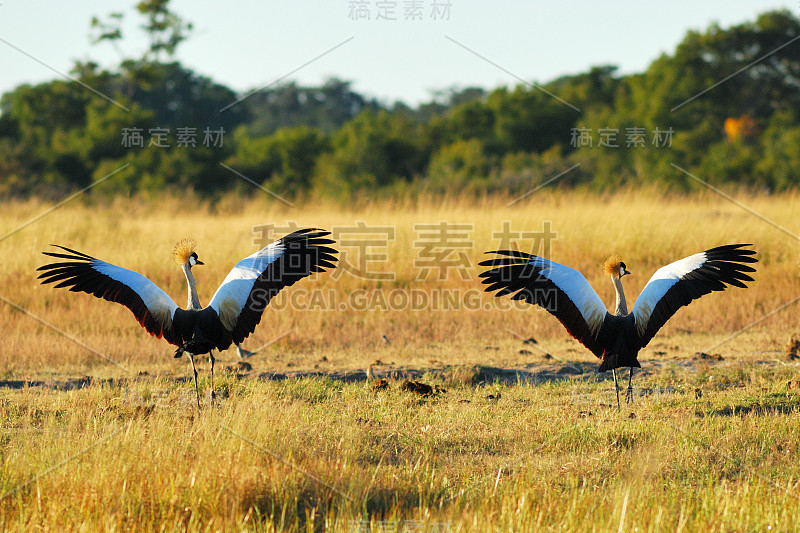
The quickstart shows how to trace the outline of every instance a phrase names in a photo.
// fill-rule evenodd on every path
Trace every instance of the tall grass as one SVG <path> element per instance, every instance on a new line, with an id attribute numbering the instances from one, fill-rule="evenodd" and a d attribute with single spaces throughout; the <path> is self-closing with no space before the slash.
<path id="1" fill-rule="evenodd" d="M 782 360 L 781 347 L 798 330 L 796 305 L 773 311 L 800 295 L 798 242 L 775 225 L 797 234 L 798 196 L 742 196 L 737 199 L 763 219 L 717 196 L 663 197 L 646 192 L 602 196 L 542 190 L 509 207 L 510 199 L 434 199 L 287 206 L 265 198 L 227 198 L 213 205 L 168 198 L 156 202 L 68 203 L 0 242 L 0 295 L 27 312 L 0 301 L 0 372 L 5 381 L 35 379 L 55 383 L 89 375 L 94 384 L 79 390 L 54 390 L 50 387 L 0 388 L 0 526 L 4 529 L 338 531 L 383 531 L 418 528 L 434 531 L 671 531 L 790 530 L 800 523 L 798 441 L 798 364 Z M 395 239 L 370 251 L 389 258 L 369 264 L 376 273 L 395 273 L 394 280 L 375 281 L 350 274 L 322 274 L 291 287 L 333 295 L 334 308 L 275 306 L 244 345 L 252 349 L 277 339 L 251 360 L 255 374 L 293 370 L 362 370 L 375 361 L 418 368 L 467 367 L 478 364 L 549 371 L 539 384 L 473 383 L 454 372 L 424 376 L 447 391 L 427 399 L 400 391 L 393 381 L 388 392 L 320 377 L 274 381 L 218 374 L 219 406 L 195 412 L 187 368 L 164 341 L 148 337 L 122 306 L 38 284 L 35 271 L 50 243 L 62 244 L 146 274 L 184 305 L 186 284 L 170 255 L 178 239 L 193 236 L 205 266 L 195 269 L 204 303 L 236 260 L 255 251 L 253 226 L 289 222 L 330 229 L 357 224 L 395 229 Z M 503 220 L 514 230 L 539 231 L 547 220 L 556 234 L 550 257 L 581 270 L 609 305 L 614 295 L 599 266 L 610 252 L 619 252 L 634 275 L 624 279 L 632 301 L 656 267 L 720 243 L 751 242 L 759 253 L 757 280 L 747 289 L 709 295 L 678 313 L 642 353 L 645 374 L 635 378 L 636 402 L 618 414 L 608 380 L 556 371 L 594 361 L 547 312 L 497 307 L 490 296 L 453 310 L 351 308 L 353 294 L 388 294 L 395 289 L 463 295 L 480 288 L 477 265 L 484 251 L 498 248 Z M 453 269 L 445 279 L 419 279 L 419 235 L 413 225 L 442 222 L 469 225 L 466 279 Z M 0 235 L 8 233 L 51 206 L 30 202 L 3 204 Z M 693 353 L 711 350 L 724 356 L 723 362 L 690 362 Z M 532 241 L 514 237 L 512 245 L 527 250 Z M 200 386 L 206 391 L 211 383 L 203 364 Z M 353 262 L 358 249 L 340 245 Z M 220 355 L 224 366 L 235 358 L 230 352 Z M 521 344 L 529 336 L 539 340 L 535 346 Z"/>
<path id="2" fill-rule="evenodd" d="M 2 391 L 3 473 L 0 477 L 0 522 L 4 529 L 209 530 L 253 530 L 360 531 L 368 521 L 376 531 L 424 526 L 428 530 L 502 531 L 585 530 L 664 531 L 791 530 L 800 518 L 797 420 L 800 396 L 785 387 L 786 378 L 797 377 L 797 368 L 765 370 L 764 366 L 751 368 L 743 378 L 730 368 L 714 371 L 724 386 L 711 385 L 687 370 L 670 379 L 652 375 L 637 382 L 637 387 L 675 387 L 675 393 L 640 397 L 620 414 L 606 404 L 613 395 L 606 381 L 601 384 L 559 382 L 549 385 L 476 388 L 460 385 L 433 399 L 418 399 L 396 389 L 375 394 L 361 384 L 346 385 L 317 378 L 276 383 L 225 379 L 221 387 L 229 392 L 219 407 L 195 413 L 175 383 L 155 384 L 171 391 L 156 401 L 147 395 L 152 382 L 132 381 L 118 387 L 97 386 L 70 392 Z M 576 388 L 593 395 L 589 411 L 574 402 Z M 686 392 L 703 386 L 706 394 L 700 399 Z M 498 401 L 486 400 L 487 392 L 503 393 Z"/>
<path id="3" fill-rule="evenodd" d="M 187 235 L 197 239 L 199 255 L 207 266 L 195 268 L 202 302 L 206 302 L 235 261 L 257 250 L 253 228 L 265 224 L 342 228 L 364 222 L 369 228 L 395 231 L 395 237 L 365 251 L 387 259 L 367 261 L 371 273 L 394 275 L 393 280 L 376 280 L 344 271 L 322 274 L 298 284 L 279 298 L 247 343 L 252 349 L 281 337 L 272 347 L 302 367 L 325 356 L 338 367 L 365 367 L 385 346 L 382 335 L 390 339 L 393 359 L 407 361 L 435 359 L 453 362 L 481 362 L 486 356 L 484 346 L 516 342 L 515 335 L 536 336 L 551 353 L 577 346 L 553 318 L 537 308 L 516 309 L 481 293 L 477 264 L 486 252 L 502 244 L 493 234 L 501 231 L 505 220 L 513 231 L 541 231 L 546 220 L 557 235 L 551 245 L 551 258 L 582 271 L 608 305 L 613 303 L 613 289 L 598 265 L 612 252 L 619 252 L 634 275 L 625 279 L 626 291 L 632 301 L 658 266 L 710 247 L 726 243 L 751 242 L 760 255 L 756 280 L 749 289 L 710 295 L 678 313 L 654 341 L 684 332 L 708 346 L 766 314 L 798 294 L 799 243 L 774 225 L 793 231 L 797 225 L 798 197 L 744 197 L 739 201 L 776 224 L 770 224 L 718 196 L 665 198 L 650 194 L 599 196 L 540 191 L 508 208 L 506 199 L 486 199 L 476 205 L 460 200 L 421 200 L 418 205 L 365 202 L 354 208 L 334 204 L 289 206 L 263 198 L 223 201 L 214 206 L 185 204 L 174 198 L 148 204 L 120 200 L 109 206 L 69 203 L 0 242 L 0 294 L 115 360 L 130 361 L 134 367 L 166 360 L 167 344 L 140 331 L 127 309 L 37 283 L 35 269 L 49 259 L 40 254 L 52 243 L 62 244 L 147 275 L 183 306 L 186 298 L 185 280 L 170 258 L 172 245 Z M 2 308 L 5 336 L 0 355 L 0 373 L 61 370 L 86 371 L 87 366 L 105 368 L 108 362 L 5 304 Z M 444 258 L 458 263 L 458 253 L 466 253 L 469 268 L 431 269 L 422 280 L 424 254 L 443 250 L 441 246 L 423 249 L 419 225 L 443 222 L 466 225 L 464 246 Z M 789 308 L 747 330 L 783 344 L 796 323 Z M 48 206 L 28 203 L 4 205 L 0 234 L 10 232 Z M 339 243 L 342 259 L 358 268 L 360 250 L 353 243 Z M 424 305 L 414 311 L 403 306 L 403 293 L 414 292 Z M 514 238 L 510 244 L 529 251 L 534 240 Z M 339 240 L 364 238 L 350 234 Z"/>

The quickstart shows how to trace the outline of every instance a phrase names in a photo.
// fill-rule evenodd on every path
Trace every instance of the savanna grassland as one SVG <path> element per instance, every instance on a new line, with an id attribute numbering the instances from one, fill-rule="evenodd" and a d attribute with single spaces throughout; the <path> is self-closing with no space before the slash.
<path id="1" fill-rule="evenodd" d="M 36 202 L 4 203 L 0 223 L 0 459 L 0 525 L 4 530 L 509 531 L 789 531 L 800 522 L 800 364 L 784 353 L 789 339 L 800 332 L 800 241 L 800 196 L 738 196 L 736 204 L 714 195 L 664 197 L 647 191 L 605 196 L 555 190 L 542 190 L 509 207 L 510 198 L 362 202 L 351 206 L 319 203 L 288 206 L 267 197 L 244 200 L 232 196 L 212 205 L 191 200 L 73 200 L 18 229 L 53 206 Z M 338 228 L 342 262 L 352 266 L 316 276 L 285 290 L 298 295 L 277 300 L 242 347 L 260 352 L 240 366 L 232 349 L 219 355 L 216 380 L 221 400 L 210 406 L 208 361 L 200 362 L 203 409 L 197 412 L 187 359 L 172 359 L 173 347 L 144 333 L 124 307 L 37 283 L 36 274 L 50 243 L 61 244 L 147 275 L 184 306 L 186 283 L 171 257 L 173 243 L 192 236 L 204 266 L 194 268 L 204 304 L 236 261 L 256 250 L 263 224 L 286 227 L 291 220 L 301 227 Z M 504 222 L 511 232 L 555 232 L 546 242 L 529 234 L 506 235 L 508 246 L 537 251 L 583 272 L 608 306 L 613 304 L 613 289 L 599 267 L 608 254 L 618 252 L 634 275 L 624 278 L 630 303 L 659 265 L 725 243 L 753 243 L 760 263 L 751 287 L 712 294 L 679 311 L 640 355 L 643 370 L 634 377 L 635 402 L 617 411 L 610 376 L 595 374 L 596 360 L 546 312 L 482 296 L 478 275 L 483 252 L 501 247 Z M 405 376 L 436 386 L 439 393 L 424 397 L 399 389 Z M 364 377 L 368 370 L 390 382 L 387 390 L 375 391 Z M 457 235 L 443 242 L 429 236 L 441 222 Z M 351 232 L 361 221 L 371 234 Z"/>

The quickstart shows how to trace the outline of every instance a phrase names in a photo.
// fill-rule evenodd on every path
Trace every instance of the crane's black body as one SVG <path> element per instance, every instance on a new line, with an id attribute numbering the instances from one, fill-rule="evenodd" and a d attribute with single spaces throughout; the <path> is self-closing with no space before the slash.
<path id="1" fill-rule="evenodd" d="M 210 353 L 213 349 L 226 350 L 233 342 L 231 332 L 227 331 L 220 321 L 218 316 L 214 309 L 208 307 L 200 310 L 191 310 L 177 309 L 172 320 L 174 334 L 182 341 L 175 353 L 175 358 L 179 358 L 185 352 L 200 355 Z"/>
<path id="2" fill-rule="evenodd" d="M 637 334 L 633 315 L 619 316 L 608 313 L 604 320 L 597 337 L 597 345 L 602 347 L 601 363 L 597 371 L 601 372 L 622 367 L 641 367 L 637 357 L 641 348 L 640 339 Z"/>

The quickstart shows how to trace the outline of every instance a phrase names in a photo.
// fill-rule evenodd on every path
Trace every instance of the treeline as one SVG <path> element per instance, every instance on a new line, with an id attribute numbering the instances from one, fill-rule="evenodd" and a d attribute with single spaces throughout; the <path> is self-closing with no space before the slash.
<path id="1" fill-rule="evenodd" d="M 484 91 L 479 88 L 445 91 L 419 107 L 383 103 L 355 92 L 347 81 L 332 78 L 320 87 L 301 87 L 292 82 L 242 95 L 167 58 L 192 27 L 169 12 L 166 0 L 139 3 L 138 10 L 152 22 L 165 12 L 173 16 L 171 25 L 155 27 L 149 52 L 143 58 L 126 60 L 112 73 L 92 63 L 76 63 L 73 75 L 80 83 L 64 80 L 17 87 L 0 98 L 0 196 L 21 197 L 35 195 L 59 196 L 103 180 L 93 191 L 98 194 L 128 194 L 190 189 L 207 197 L 234 190 L 252 191 L 252 181 L 283 197 L 312 196 L 345 199 L 358 195 L 427 192 L 521 193 L 558 176 L 559 185 L 606 189 L 625 184 L 654 185 L 681 191 L 701 187 L 700 180 L 780 192 L 800 184 L 800 40 L 800 20 L 788 11 L 769 12 L 748 23 L 724 29 L 716 26 L 688 34 L 673 54 L 659 56 L 644 73 L 620 76 L 612 65 L 545 83 Z M 122 38 L 111 24 L 93 20 L 98 42 Z"/>

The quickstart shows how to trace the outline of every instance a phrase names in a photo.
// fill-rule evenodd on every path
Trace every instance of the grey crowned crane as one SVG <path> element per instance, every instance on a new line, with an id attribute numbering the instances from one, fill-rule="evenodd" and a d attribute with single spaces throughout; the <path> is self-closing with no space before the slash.
<path id="1" fill-rule="evenodd" d="M 616 302 L 614 314 L 609 313 L 603 302 L 580 272 L 547 259 L 522 252 L 509 250 L 488 252 L 503 256 L 481 262 L 479 266 L 492 267 L 479 275 L 488 286 L 486 292 L 496 291 L 498 297 L 514 293 L 511 300 L 522 300 L 542 307 L 557 318 L 571 335 L 602 360 L 598 372 L 612 370 L 619 409 L 619 391 L 616 368 L 630 367 L 627 401 L 632 401 L 631 381 L 634 367 L 641 367 L 637 358 L 639 350 L 646 346 L 656 333 L 679 308 L 713 291 L 722 291 L 729 285 L 746 288 L 745 282 L 754 280 L 746 273 L 756 271 L 746 263 L 755 263 L 754 250 L 746 249 L 749 244 L 734 244 L 717 247 L 690 256 L 658 269 L 645 286 L 629 314 L 621 279 L 630 273 L 617 255 L 610 256 L 604 263 L 604 272 L 610 276 L 616 292 Z"/>
<path id="2" fill-rule="evenodd" d="M 67 253 L 42 252 L 48 256 L 63 260 L 40 267 L 42 284 L 59 282 L 55 288 L 68 288 L 73 292 L 84 292 L 106 300 L 119 303 L 130 309 L 138 321 L 149 333 L 178 347 L 175 358 L 187 353 L 192 364 L 198 408 L 200 403 L 194 356 L 208 353 L 211 361 L 212 394 L 214 398 L 213 372 L 215 359 L 212 350 L 226 350 L 232 343 L 239 344 L 253 332 L 270 300 L 282 289 L 316 272 L 323 272 L 325 268 L 334 268 L 336 250 L 328 246 L 335 241 L 325 237 L 330 233 L 316 229 L 302 229 L 285 236 L 238 262 L 229 273 L 204 309 L 200 303 L 191 267 L 204 264 L 197 258 L 194 241 L 188 239 L 178 242 L 172 255 L 185 273 L 189 292 L 187 309 L 182 309 L 159 287 L 141 274 L 103 261 L 63 246 L 56 246 Z"/>

